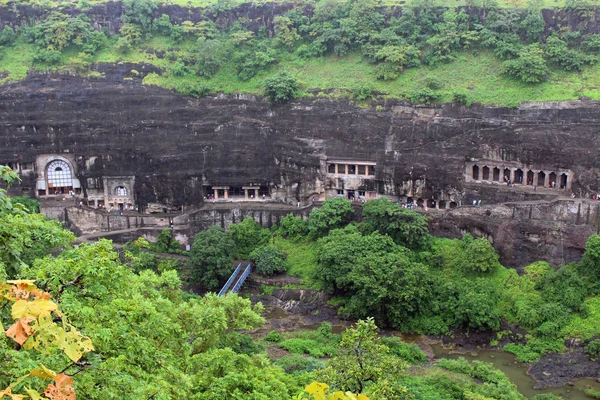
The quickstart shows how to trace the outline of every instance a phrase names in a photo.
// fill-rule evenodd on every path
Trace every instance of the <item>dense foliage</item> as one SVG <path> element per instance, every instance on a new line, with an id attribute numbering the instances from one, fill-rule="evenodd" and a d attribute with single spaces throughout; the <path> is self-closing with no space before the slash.
<path id="1" fill-rule="evenodd" d="M 7 25 L 0 34 L 0 54 L 9 54 L 8 59 L 0 63 L 11 75 L 2 79 L 17 80 L 31 66 L 41 69 L 65 68 L 79 74 L 89 74 L 93 63 L 121 59 L 151 63 L 160 68 L 162 72 L 149 74 L 143 81 L 172 88 L 186 95 L 202 96 L 216 90 L 232 91 L 240 86 L 249 91 L 264 94 L 274 102 L 284 102 L 301 95 L 310 95 L 308 89 L 339 89 L 332 96 L 346 95 L 360 102 L 386 93 L 386 88 L 394 88 L 394 95 L 420 103 L 456 101 L 469 105 L 481 95 L 479 89 L 447 81 L 440 85 L 429 85 L 429 78 L 438 74 L 432 68 L 463 61 L 468 53 L 475 60 L 482 55 L 492 59 L 495 77 L 505 76 L 518 92 L 530 94 L 529 86 L 542 83 L 554 74 L 580 73 L 597 63 L 600 48 L 598 35 L 588 33 L 588 22 L 594 20 L 594 6 L 584 1 L 570 1 L 554 18 L 552 24 L 546 25 L 539 0 L 516 1 L 513 7 L 501 8 L 495 0 L 467 1 L 465 7 L 450 7 L 436 0 L 406 2 L 401 11 L 381 0 L 325 0 L 298 2 L 288 11 L 262 24 L 256 24 L 233 11 L 234 3 L 222 0 L 204 10 L 200 21 L 188 19 L 183 15 L 171 16 L 157 12 L 157 0 L 124 0 L 123 24 L 116 33 L 96 30 L 85 12 L 73 15 L 55 10 L 46 14 L 37 24 L 23 18 L 17 30 Z M 332 87 L 312 83 L 323 81 L 312 72 L 315 66 L 334 71 L 339 62 L 342 70 L 360 64 L 360 73 Z M 407 90 L 394 83 L 411 69 L 424 70 L 417 75 L 417 86 Z M 19 59 L 13 54 L 25 48 L 30 56 Z M 487 76 L 477 76 L 483 82 Z"/>

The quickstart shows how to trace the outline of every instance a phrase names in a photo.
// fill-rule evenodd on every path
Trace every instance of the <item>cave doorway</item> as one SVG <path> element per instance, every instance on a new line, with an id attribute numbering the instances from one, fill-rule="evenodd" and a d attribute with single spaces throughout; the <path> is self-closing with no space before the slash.
<path id="1" fill-rule="evenodd" d="M 445 209 L 447 208 L 447 204 L 446 201 L 442 200 L 440 200 L 439 203 L 439 208 L 441 209 Z"/>
<path id="2" fill-rule="evenodd" d="M 453 201 L 449 203 L 449 205 L 451 209 L 453 209 L 457 207 L 457 203 Z"/>
<path id="3" fill-rule="evenodd" d="M 420 198 L 418 199 L 417 200 L 417 206 L 421 208 L 422 208 L 424 204 L 424 200 Z"/>
<path id="4" fill-rule="evenodd" d="M 514 178 L 515 183 L 523 184 L 523 180 L 524 174 L 522 169 L 518 169 L 515 171 Z"/>
<path id="5" fill-rule="evenodd" d="M 507 181 L 511 180 L 511 170 L 507 168 L 505 168 L 503 172 L 503 179 L 505 182 L 509 182 Z"/>
<path id="6" fill-rule="evenodd" d="M 352 201 L 355 200 L 355 190 L 347 190 L 347 198 Z"/>
<path id="7" fill-rule="evenodd" d="M 477 165 L 473 165 L 472 170 L 472 176 L 474 180 L 479 180 L 479 166 Z"/>
<path id="8" fill-rule="evenodd" d="M 493 181 L 497 181 L 496 182 L 500 181 L 500 169 L 496 167 L 493 170 Z"/>
<path id="9" fill-rule="evenodd" d="M 540 171 L 538 174 L 538 186 L 544 187 L 543 186 L 545 185 L 546 175 L 543 171 Z"/>
<path id="10" fill-rule="evenodd" d="M 489 167 L 485 166 L 484 166 L 482 170 L 482 180 L 489 181 L 490 175 L 490 171 Z"/>
<path id="11" fill-rule="evenodd" d="M 568 178 L 567 174 L 563 173 L 560 177 L 560 187 L 563 188 L 567 188 Z"/>
<path id="12" fill-rule="evenodd" d="M 548 177 L 549 179 L 549 186 L 553 188 L 557 188 L 556 187 L 557 176 L 555 172 L 551 172 Z"/>
<path id="13" fill-rule="evenodd" d="M 531 170 L 530 169 L 527 173 L 527 184 L 530 185 L 534 185 L 534 177 L 535 175 L 533 171 Z"/>

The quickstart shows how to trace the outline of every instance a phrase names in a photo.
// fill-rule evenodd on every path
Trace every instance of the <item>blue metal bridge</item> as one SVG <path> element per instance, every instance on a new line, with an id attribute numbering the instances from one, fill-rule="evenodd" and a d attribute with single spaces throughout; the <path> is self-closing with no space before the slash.
<path id="1" fill-rule="evenodd" d="M 234 271 L 223 287 L 218 294 L 218 296 L 222 296 L 228 292 L 238 293 L 241 288 L 250 274 L 251 270 L 251 264 L 248 264 L 242 271 L 242 263 L 240 263 Z"/>

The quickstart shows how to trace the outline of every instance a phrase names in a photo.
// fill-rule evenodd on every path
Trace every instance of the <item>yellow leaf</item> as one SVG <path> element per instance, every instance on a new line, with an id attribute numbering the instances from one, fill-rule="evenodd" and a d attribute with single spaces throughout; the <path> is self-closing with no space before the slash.
<path id="1" fill-rule="evenodd" d="M 30 376 L 33 376 L 44 379 L 54 379 L 57 375 L 57 373 L 47 368 L 43 365 L 41 365 L 41 369 L 35 369 L 30 372 Z"/>
<path id="2" fill-rule="evenodd" d="M 43 399 L 39 393 L 33 389 L 25 388 L 25 390 L 32 400 L 43 400 Z"/>
<path id="3" fill-rule="evenodd" d="M 358 400 L 368 400 L 370 399 L 366 396 L 362 394 L 359 394 L 358 396 Z"/>
<path id="4" fill-rule="evenodd" d="M 69 332 L 64 332 L 64 334 L 59 335 L 59 340 L 58 347 L 65 352 L 65 353 L 71 360 L 75 362 L 79 360 L 84 353 L 94 350 L 91 340 L 87 337 L 82 335 L 76 330 L 73 330 Z"/>
<path id="5" fill-rule="evenodd" d="M 9 284 L 14 285 L 25 284 L 30 285 L 34 285 L 35 281 L 36 280 L 7 280 L 6 282 Z"/>
<path id="6" fill-rule="evenodd" d="M 27 396 L 16 394 L 12 393 L 12 389 L 13 388 L 9 387 L 1 391 L 0 392 L 0 399 L 5 398 L 3 397 L 7 396 L 12 400 L 21 400 L 26 398 Z"/>
<path id="7" fill-rule="evenodd" d="M 49 300 L 37 299 L 30 302 L 23 300 L 19 300 L 14 303 L 12 307 L 12 315 L 13 319 L 17 319 L 22 317 L 24 315 L 36 317 L 49 315 L 52 311 L 56 311 L 58 307 L 55 303 Z"/>
<path id="8" fill-rule="evenodd" d="M 305 388 L 305 391 L 309 393 L 309 394 L 322 393 L 326 392 L 329 388 L 329 386 L 323 383 L 317 382 L 313 382 Z"/>

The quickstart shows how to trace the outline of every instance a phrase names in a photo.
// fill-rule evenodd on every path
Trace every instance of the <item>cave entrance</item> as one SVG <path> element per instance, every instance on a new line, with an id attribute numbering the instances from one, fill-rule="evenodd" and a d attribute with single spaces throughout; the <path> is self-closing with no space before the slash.
<path id="1" fill-rule="evenodd" d="M 457 207 L 457 203 L 453 201 L 449 203 L 450 208 L 453 209 Z"/>
<path id="2" fill-rule="evenodd" d="M 498 182 L 500 179 L 500 169 L 496 167 L 493 170 L 493 181 L 494 181 Z"/>
<path id="3" fill-rule="evenodd" d="M 482 180 L 490 181 L 489 180 L 490 175 L 490 171 L 489 167 L 485 166 L 484 166 L 482 170 Z"/>
<path id="4" fill-rule="evenodd" d="M 524 173 L 522 169 L 518 169 L 515 171 L 514 178 L 515 183 L 523 184 Z"/>
<path id="5" fill-rule="evenodd" d="M 553 188 L 557 188 L 556 187 L 557 176 L 556 173 L 552 172 L 549 175 L 549 186 Z"/>
<path id="6" fill-rule="evenodd" d="M 477 165 L 473 165 L 472 170 L 472 176 L 474 180 L 479 180 L 479 166 Z"/>
<path id="7" fill-rule="evenodd" d="M 509 182 L 507 181 L 511 180 L 511 170 L 507 168 L 505 168 L 503 174 L 503 179 L 505 182 Z"/>
<path id="8" fill-rule="evenodd" d="M 422 208 L 424 204 L 424 200 L 420 198 L 418 199 L 417 200 L 417 206 Z"/>
<path id="9" fill-rule="evenodd" d="M 567 174 L 563 173 L 560 177 L 560 187 L 563 188 L 567 188 L 568 178 Z"/>
<path id="10" fill-rule="evenodd" d="M 530 169 L 527 173 L 527 185 L 534 185 L 534 175 L 535 175 L 533 171 L 531 170 Z"/>
<path id="11" fill-rule="evenodd" d="M 538 186 L 544 187 L 543 186 L 545 185 L 546 175 L 543 171 L 540 171 L 538 174 Z"/>
<path id="12" fill-rule="evenodd" d="M 445 209 L 447 208 L 447 204 L 446 201 L 442 200 L 440 200 L 439 203 L 439 208 L 441 209 Z"/>
<path id="13" fill-rule="evenodd" d="M 354 200 L 355 198 L 355 190 L 347 190 L 347 198 L 350 200 Z"/>

